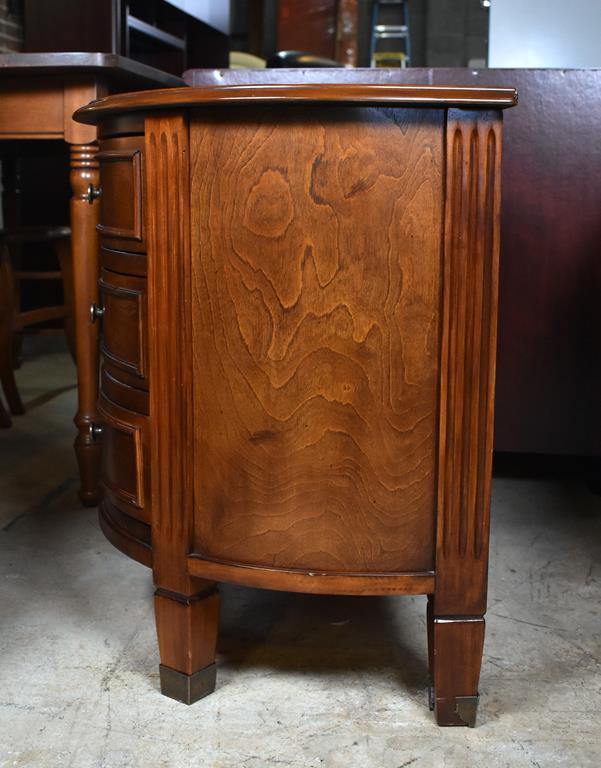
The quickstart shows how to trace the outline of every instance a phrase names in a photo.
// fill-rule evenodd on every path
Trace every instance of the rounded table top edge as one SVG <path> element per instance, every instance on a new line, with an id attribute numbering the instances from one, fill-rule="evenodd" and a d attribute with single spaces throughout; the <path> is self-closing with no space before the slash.
<path id="1" fill-rule="evenodd" d="M 91 102 L 74 113 L 74 119 L 82 123 L 97 124 L 107 116 L 121 113 L 159 110 L 173 108 L 185 109 L 204 106 L 234 104 L 256 105 L 260 103 L 288 103 L 357 104 L 391 106 L 488 108 L 503 109 L 517 105 L 517 91 L 513 88 L 467 86 L 463 87 L 443 86 L 361 84 L 350 83 L 298 84 L 275 84 L 216 86 L 171 88 L 119 94 L 105 97 Z"/>

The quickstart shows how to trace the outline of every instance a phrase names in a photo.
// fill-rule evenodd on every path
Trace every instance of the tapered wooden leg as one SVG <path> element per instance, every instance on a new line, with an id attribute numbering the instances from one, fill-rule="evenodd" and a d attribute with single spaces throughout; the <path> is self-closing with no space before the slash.
<path id="1" fill-rule="evenodd" d="M 161 693 L 189 705 L 211 693 L 215 689 L 216 675 L 216 665 L 215 661 L 219 616 L 219 595 L 216 586 L 211 586 L 205 591 L 193 596 L 185 596 L 158 589 L 155 594 L 155 614 L 161 663 L 160 668 Z"/>
<path id="2" fill-rule="evenodd" d="M 435 617 L 429 602 L 428 615 L 428 632 L 430 656 L 430 672 L 433 688 L 431 699 L 438 724 L 442 726 L 475 726 L 478 701 L 478 688 L 483 648 L 485 623 L 483 617 Z"/>
<path id="3" fill-rule="evenodd" d="M 97 407 L 99 369 L 98 344 L 98 329 L 90 320 L 90 305 L 97 302 L 98 290 L 98 239 L 96 229 L 98 221 L 98 200 L 88 203 L 88 188 L 91 184 L 98 188 L 99 171 L 96 156 L 98 149 L 94 144 L 72 144 L 71 149 L 70 181 L 72 190 L 71 207 L 71 232 L 76 356 L 78 383 L 78 411 L 74 420 L 79 432 L 74 443 L 79 466 L 81 483 L 80 496 L 83 503 L 90 506 L 96 505 L 98 498 L 98 474 L 100 455 L 100 445 L 91 428 L 98 422 Z"/>

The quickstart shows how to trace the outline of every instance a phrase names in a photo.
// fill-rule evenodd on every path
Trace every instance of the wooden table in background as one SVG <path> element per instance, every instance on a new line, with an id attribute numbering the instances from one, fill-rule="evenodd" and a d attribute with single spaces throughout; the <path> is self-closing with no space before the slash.
<path id="1" fill-rule="evenodd" d="M 98 170 L 96 128 L 72 121 L 73 111 L 94 99 L 112 93 L 182 85 L 180 78 L 117 55 L 97 53 L 0 54 L 0 139 L 25 140 L 55 139 L 67 142 L 70 146 L 71 219 L 79 406 L 75 421 L 78 431 L 75 444 L 81 479 L 81 499 L 87 505 L 96 505 L 99 446 L 92 433 L 92 426 L 98 419 L 96 415 L 98 388 L 98 329 L 90 320 L 90 306 L 97 301 L 98 289 L 98 200 L 88 201 L 90 184 L 98 188 Z"/>

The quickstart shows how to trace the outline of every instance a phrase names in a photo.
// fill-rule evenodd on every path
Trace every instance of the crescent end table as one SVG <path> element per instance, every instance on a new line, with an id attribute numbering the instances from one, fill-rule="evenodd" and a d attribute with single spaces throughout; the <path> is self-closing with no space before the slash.
<path id="1" fill-rule="evenodd" d="M 331 84 L 190 87 L 110 96 L 78 110 L 75 119 L 98 126 L 100 178 L 100 300 L 91 310 L 102 326 L 102 370 L 97 431 L 102 437 L 100 525 L 121 551 L 153 568 L 162 693 L 190 704 L 215 687 L 220 582 L 306 593 L 352 595 L 426 595 L 432 708 L 440 725 L 475 725 L 487 586 L 498 273 L 502 109 L 517 103 L 514 89 Z"/>

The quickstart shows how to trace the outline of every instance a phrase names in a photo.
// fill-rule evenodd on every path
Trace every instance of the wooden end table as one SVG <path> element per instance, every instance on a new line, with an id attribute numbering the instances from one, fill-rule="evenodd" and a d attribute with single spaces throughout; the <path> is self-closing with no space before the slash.
<path id="1" fill-rule="evenodd" d="M 439 725 L 475 725 L 486 606 L 498 277 L 502 110 L 517 103 L 514 89 L 392 86 L 358 83 L 255 85 L 173 89 L 105 98 L 78 111 L 78 120 L 99 126 L 101 186 L 101 295 L 103 370 L 97 430 L 103 434 L 101 525 L 108 538 L 123 552 L 153 568 L 162 693 L 190 704 L 214 689 L 220 582 L 312 594 L 429 596 L 428 631 L 434 708 Z"/>

